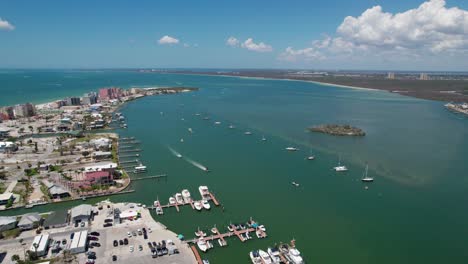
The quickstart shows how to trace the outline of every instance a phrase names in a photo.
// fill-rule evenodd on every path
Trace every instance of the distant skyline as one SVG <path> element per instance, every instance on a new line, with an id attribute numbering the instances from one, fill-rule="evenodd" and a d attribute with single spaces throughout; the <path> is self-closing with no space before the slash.
<path id="1" fill-rule="evenodd" d="M 363 0 L 357 1 L 341 0 L 315 1 L 300 0 L 282 1 L 180 1 L 81 1 L 52 1 L 2 0 L 0 4 L 0 68 L 244 68 L 382 70 L 453 71 L 468 71 L 468 1 L 458 0 Z"/>

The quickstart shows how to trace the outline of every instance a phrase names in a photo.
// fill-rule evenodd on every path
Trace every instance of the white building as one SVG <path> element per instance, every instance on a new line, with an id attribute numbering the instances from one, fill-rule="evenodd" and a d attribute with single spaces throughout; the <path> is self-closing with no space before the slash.
<path id="1" fill-rule="evenodd" d="M 71 211 L 71 221 L 72 223 L 83 222 L 87 222 L 90 220 L 92 212 L 92 206 L 87 204 L 83 204 L 72 208 Z"/>
<path id="2" fill-rule="evenodd" d="M 76 232 L 75 232 L 69 248 L 70 252 L 73 254 L 81 253 L 86 251 L 86 247 L 87 243 L 88 231 L 86 230 L 82 230 L 84 231 Z"/>
<path id="3" fill-rule="evenodd" d="M 12 216 L 1 216 L 0 219 L 0 232 L 10 230 L 15 228 L 17 224 L 17 220 L 16 217 Z"/>
<path id="4" fill-rule="evenodd" d="M 17 150 L 18 149 L 17 145 L 13 142 L 5 141 L 7 142 L 0 142 L 0 153 L 13 152 Z"/>
<path id="5" fill-rule="evenodd" d="M 22 230 L 29 230 L 38 227 L 42 219 L 42 217 L 37 213 L 30 213 L 22 216 L 18 224 L 18 227 Z"/>
<path id="6" fill-rule="evenodd" d="M 47 255 L 49 247 L 49 234 L 45 233 L 35 237 L 32 244 L 31 243 L 30 251 L 36 253 L 38 257 L 41 257 Z M 36 245 L 37 247 L 33 246 Z"/>
<path id="7" fill-rule="evenodd" d="M 14 199 L 13 193 L 9 192 L 4 192 L 6 193 L 0 194 L 0 205 L 8 204 L 9 201 Z"/>

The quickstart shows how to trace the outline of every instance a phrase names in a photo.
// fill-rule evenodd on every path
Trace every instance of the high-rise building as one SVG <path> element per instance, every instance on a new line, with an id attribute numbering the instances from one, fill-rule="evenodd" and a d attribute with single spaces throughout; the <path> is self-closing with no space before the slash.
<path id="1" fill-rule="evenodd" d="M 76 97 L 70 97 L 65 99 L 67 107 L 68 106 L 76 106 L 81 105 L 80 98 Z"/>
<path id="2" fill-rule="evenodd" d="M 395 74 L 392 72 L 388 72 L 387 77 L 387 79 L 395 79 Z"/>
<path id="3" fill-rule="evenodd" d="M 25 103 L 27 104 L 19 104 L 14 106 L 13 109 L 14 117 L 17 118 L 30 117 L 35 115 L 36 113 L 36 111 L 35 106 L 30 103 Z"/>
<path id="4" fill-rule="evenodd" d="M 121 88 L 112 87 L 110 88 L 103 88 L 99 90 L 99 97 L 101 100 L 105 100 L 118 99 L 124 95 L 123 90 L 119 89 Z"/>
<path id="5" fill-rule="evenodd" d="M 420 80 L 429 80 L 429 78 L 428 74 L 424 73 L 421 73 L 419 79 Z"/>
<path id="6" fill-rule="evenodd" d="M 13 107 L 9 106 L 5 107 L 0 108 L 0 120 L 9 120 L 14 119 L 15 115 L 14 114 Z"/>
<path id="7" fill-rule="evenodd" d="M 96 104 L 97 102 L 97 93 L 93 92 L 89 92 L 91 93 L 84 94 L 82 98 L 81 99 L 81 103 L 84 105 L 89 105 Z"/>

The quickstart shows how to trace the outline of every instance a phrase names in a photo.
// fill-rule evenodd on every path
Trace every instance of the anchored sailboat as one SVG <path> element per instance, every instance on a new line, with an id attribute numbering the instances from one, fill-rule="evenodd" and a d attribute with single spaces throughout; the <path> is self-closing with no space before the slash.
<path id="1" fill-rule="evenodd" d="M 374 178 L 369 176 L 368 175 L 368 166 L 366 163 L 366 167 L 364 176 L 361 180 L 363 181 L 361 182 L 373 182 L 374 180 Z"/>
<path id="2" fill-rule="evenodd" d="M 341 156 L 340 154 L 339 159 L 338 166 L 334 167 L 334 170 L 337 172 L 343 172 L 348 171 L 347 167 L 343 165 L 341 165 Z"/>

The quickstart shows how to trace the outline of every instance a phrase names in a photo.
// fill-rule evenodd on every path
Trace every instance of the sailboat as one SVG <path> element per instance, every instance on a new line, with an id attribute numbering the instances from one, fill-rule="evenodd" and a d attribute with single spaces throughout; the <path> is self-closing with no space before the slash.
<path id="1" fill-rule="evenodd" d="M 366 165 L 366 168 L 364 176 L 361 180 L 363 181 L 361 182 L 373 182 L 374 180 L 374 178 L 369 176 L 368 175 L 368 165 Z"/>
<path id="2" fill-rule="evenodd" d="M 308 160 L 314 160 L 315 158 L 314 154 L 313 156 L 312 153 L 312 147 L 309 141 L 310 148 L 309 149 L 309 156 L 305 159 Z"/>
<path id="3" fill-rule="evenodd" d="M 334 167 L 333 169 L 337 172 L 343 172 L 348 171 L 347 167 L 343 165 L 341 165 L 341 156 L 339 156 L 339 159 L 338 166 Z"/>
<path id="4" fill-rule="evenodd" d="M 260 140 L 265 141 L 267 140 L 264 135 L 263 137 L 262 135 L 262 139 Z"/>

